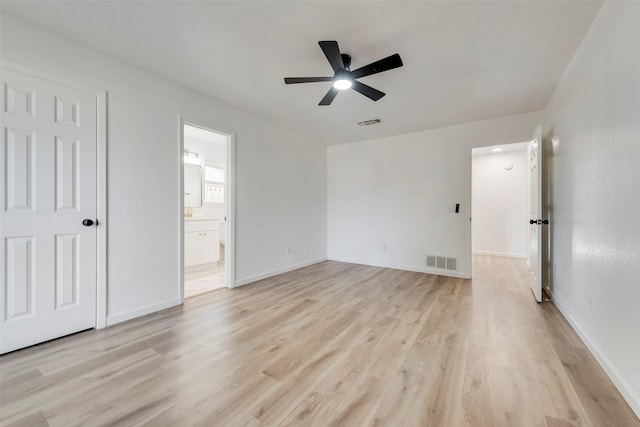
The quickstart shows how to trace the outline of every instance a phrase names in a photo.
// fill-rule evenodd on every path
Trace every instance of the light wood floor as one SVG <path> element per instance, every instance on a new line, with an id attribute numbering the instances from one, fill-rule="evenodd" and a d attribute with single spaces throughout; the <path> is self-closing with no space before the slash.
<path id="1" fill-rule="evenodd" d="M 105 425 L 191 426 L 225 426 L 297 425 L 314 426 L 546 426 L 553 427 L 590 426 L 640 427 L 640 423 L 601 369 L 552 304 L 535 304 L 526 283 L 524 263 L 520 260 L 476 256 L 474 281 L 334 262 L 324 262 L 240 288 L 214 292 L 189 300 L 181 306 L 99 331 L 89 331 L 0 357 L 0 424 L 5 425 L 99 426 Z"/>
<path id="2" fill-rule="evenodd" d="M 208 264 L 204 267 L 193 267 L 185 270 L 184 279 L 184 298 L 189 298 L 203 294 L 215 290 L 220 289 L 225 287 L 225 280 L 224 275 L 225 269 L 224 262 L 222 261 L 216 263 Z"/>

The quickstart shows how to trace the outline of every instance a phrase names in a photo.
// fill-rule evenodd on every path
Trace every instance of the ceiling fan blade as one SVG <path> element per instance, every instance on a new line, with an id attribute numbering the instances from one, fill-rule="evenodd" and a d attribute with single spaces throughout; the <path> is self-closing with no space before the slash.
<path id="1" fill-rule="evenodd" d="M 332 87 L 323 98 L 318 105 L 325 106 L 330 105 L 338 93 L 340 91 Z"/>
<path id="2" fill-rule="evenodd" d="M 345 69 L 344 63 L 339 49 L 337 41 L 318 41 L 319 44 L 325 55 L 332 67 L 335 72 L 344 71 Z"/>
<path id="3" fill-rule="evenodd" d="M 310 83 L 311 82 L 322 82 L 331 81 L 335 78 L 331 77 L 287 77 L 284 80 L 285 84 Z"/>
<path id="4" fill-rule="evenodd" d="M 369 64 L 351 72 L 352 79 L 358 78 L 382 72 L 403 66 L 403 63 L 398 53 Z"/>
<path id="5" fill-rule="evenodd" d="M 367 97 L 375 101 L 376 101 L 385 96 L 385 93 L 371 87 L 360 82 L 354 80 L 352 83 L 352 89 L 353 89 Z"/>

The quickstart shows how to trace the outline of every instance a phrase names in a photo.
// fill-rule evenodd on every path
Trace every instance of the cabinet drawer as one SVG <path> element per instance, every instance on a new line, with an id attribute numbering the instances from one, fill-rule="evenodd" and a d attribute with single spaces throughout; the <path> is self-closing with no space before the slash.
<path id="1" fill-rule="evenodd" d="M 185 221 L 184 229 L 185 233 L 189 232 L 208 231 L 217 231 L 219 227 L 219 221 Z"/>

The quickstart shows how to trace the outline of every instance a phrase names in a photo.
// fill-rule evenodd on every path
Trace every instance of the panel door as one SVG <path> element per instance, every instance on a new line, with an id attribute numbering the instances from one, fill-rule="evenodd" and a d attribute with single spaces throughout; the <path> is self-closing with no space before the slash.
<path id="1" fill-rule="evenodd" d="M 541 126 L 538 126 L 534 133 L 533 138 L 528 147 L 529 167 L 529 214 L 530 218 L 529 225 L 529 234 L 528 239 L 529 243 L 528 258 L 528 263 L 530 275 L 530 285 L 536 301 L 542 302 L 542 256 L 541 252 L 542 242 L 542 221 L 541 217 L 542 205 L 541 189 L 542 145 L 542 137 Z"/>
<path id="2" fill-rule="evenodd" d="M 96 228 L 82 226 L 83 219 L 96 220 L 97 197 L 96 193 L 97 95 L 46 79 L 4 67 L 2 71 L 2 145 L 0 152 L 2 171 L 0 175 L 0 267 L 2 292 L 0 296 L 0 354 L 93 327 L 96 323 Z"/>

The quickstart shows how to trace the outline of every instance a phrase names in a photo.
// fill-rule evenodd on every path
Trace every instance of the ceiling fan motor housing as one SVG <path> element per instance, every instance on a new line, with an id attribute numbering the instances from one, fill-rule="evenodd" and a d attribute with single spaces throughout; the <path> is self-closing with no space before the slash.
<path id="1" fill-rule="evenodd" d="M 348 54 L 342 53 L 341 55 L 345 70 L 348 71 L 350 71 L 351 59 L 352 59 L 350 55 Z"/>

